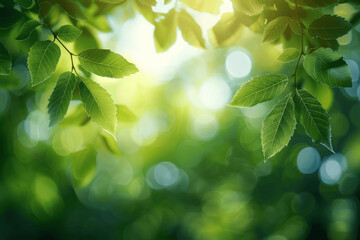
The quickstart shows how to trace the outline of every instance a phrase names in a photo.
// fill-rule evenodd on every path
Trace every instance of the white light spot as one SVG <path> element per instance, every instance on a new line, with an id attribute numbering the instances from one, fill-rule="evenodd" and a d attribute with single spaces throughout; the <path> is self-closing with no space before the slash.
<path id="1" fill-rule="evenodd" d="M 302 149 L 299 153 L 297 159 L 297 166 L 300 172 L 304 173 L 305 174 L 311 174 L 313 173 L 319 168 L 321 159 L 320 155 L 317 150 L 311 147 L 309 147 Z"/>
<path id="2" fill-rule="evenodd" d="M 199 97 L 202 104 L 207 108 L 213 110 L 217 110 L 222 108 L 227 105 L 231 95 L 231 90 L 227 83 L 223 80 L 217 77 L 213 77 L 205 81 L 201 86 L 199 92 Z"/>
<path id="3" fill-rule="evenodd" d="M 173 163 L 167 162 L 164 162 L 157 164 L 154 170 L 154 177 L 157 183 L 162 186 L 165 187 L 171 186 L 172 185 L 177 181 L 178 175 L 178 169 Z"/>
<path id="4" fill-rule="evenodd" d="M 218 122 L 215 116 L 211 114 L 203 114 L 197 117 L 196 117 L 193 123 L 193 131 L 196 137 L 201 140 L 206 141 L 210 140 L 216 136 L 218 129 Z"/>
<path id="5" fill-rule="evenodd" d="M 335 184 L 339 181 L 341 177 L 343 172 L 346 170 L 347 166 L 346 158 L 341 154 L 334 154 L 324 160 L 320 168 L 319 174 L 321 179 L 325 184 L 329 184 L 330 185 Z"/>
<path id="6" fill-rule="evenodd" d="M 226 69 L 227 71 L 232 77 L 237 78 L 242 78 L 247 76 L 251 72 L 252 66 L 252 62 L 249 56 L 244 52 L 239 50 L 235 50 L 228 55 L 226 59 Z"/>

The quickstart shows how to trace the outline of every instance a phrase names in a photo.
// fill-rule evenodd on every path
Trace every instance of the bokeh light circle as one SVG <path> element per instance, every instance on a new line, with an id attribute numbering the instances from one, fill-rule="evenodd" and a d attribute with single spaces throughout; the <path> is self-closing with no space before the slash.
<path id="1" fill-rule="evenodd" d="M 241 78 L 245 77 L 250 74 L 252 67 L 252 62 L 248 54 L 240 50 L 235 50 L 228 55 L 226 59 L 226 69 L 227 71 L 232 77 L 237 78 Z"/>
<path id="2" fill-rule="evenodd" d="M 213 77 L 205 81 L 201 86 L 199 92 L 199 97 L 202 104 L 207 108 L 213 110 L 217 110 L 222 108 L 226 106 L 230 98 L 231 94 L 231 90 L 227 83 L 223 80 L 217 77 Z"/>
<path id="3" fill-rule="evenodd" d="M 300 151 L 297 157 L 297 166 L 300 172 L 304 174 L 311 174 L 315 172 L 319 167 L 320 166 L 321 158 L 319 153 L 315 148 L 311 147 L 306 147 Z"/>

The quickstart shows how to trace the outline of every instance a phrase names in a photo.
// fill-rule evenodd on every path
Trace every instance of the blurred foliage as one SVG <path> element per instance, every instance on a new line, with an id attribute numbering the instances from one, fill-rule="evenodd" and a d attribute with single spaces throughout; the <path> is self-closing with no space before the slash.
<path id="1" fill-rule="evenodd" d="M 39 1 L 42 11 L 54 31 L 59 32 L 62 26 L 74 26 L 82 32 L 74 42 L 63 42 L 70 51 L 79 52 L 92 48 L 109 49 L 124 56 L 136 65 L 140 72 L 119 80 L 96 76 L 74 59 L 79 75 L 94 80 L 107 91 L 116 104 L 117 129 L 112 136 L 88 117 L 82 104 L 80 88 L 76 86 L 64 121 L 49 129 L 48 101 L 60 74 L 73 68 L 67 51 L 61 47 L 61 56 L 55 72 L 47 81 L 47 85 L 30 86 L 30 76 L 27 64 L 27 55 L 32 45 L 39 41 L 54 40 L 50 30 L 44 25 L 37 5 L 31 0 L 0 0 L 0 59 L 11 57 L 11 74 L 0 76 L 0 233 L 1 239 L 263 239 L 273 240 L 294 239 L 359 239 L 359 217 L 360 131 L 359 48 L 360 34 L 358 1 L 328 1 L 299 0 L 300 15 L 306 28 L 323 14 L 337 15 L 349 21 L 354 26 L 342 37 L 328 41 L 306 36 L 308 48 L 320 46 L 334 48 L 343 57 L 351 72 L 352 88 L 336 89 L 309 80 L 306 72 L 301 66 L 298 71 L 298 85 L 316 97 L 331 117 L 333 154 L 324 147 L 312 143 L 302 126 L 298 125 L 292 140 L 287 147 L 269 161 L 263 162 L 260 134 L 261 123 L 277 100 L 259 104 L 249 109 L 226 107 L 237 90 L 253 76 L 269 73 L 292 74 L 297 61 L 285 64 L 276 61 L 286 48 L 299 48 L 298 25 L 291 21 L 282 35 L 271 44 L 262 44 L 265 25 L 278 16 L 295 17 L 295 0 L 218 1 L 106 0 L 55 0 Z M 31 20 L 43 23 L 30 31 L 27 39 L 16 40 L 24 24 Z M 0 70 L 9 68 L 1 64 Z M 8 54 L 3 54 L 2 45 Z"/>

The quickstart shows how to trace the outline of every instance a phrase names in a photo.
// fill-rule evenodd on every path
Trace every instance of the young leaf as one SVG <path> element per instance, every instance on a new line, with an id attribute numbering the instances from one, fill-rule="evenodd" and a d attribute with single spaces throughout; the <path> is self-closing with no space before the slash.
<path id="1" fill-rule="evenodd" d="M 28 8 L 32 7 L 33 3 L 33 0 L 13 0 L 22 7 L 24 8 Z"/>
<path id="2" fill-rule="evenodd" d="M 34 20 L 30 20 L 23 24 L 23 25 L 18 35 L 15 39 L 18 40 L 24 40 L 28 39 L 30 35 L 40 24 L 38 21 Z"/>
<path id="3" fill-rule="evenodd" d="M 28 65 L 32 81 L 32 86 L 35 86 L 45 81 L 51 77 L 55 70 L 61 54 L 60 48 L 53 42 L 49 40 L 44 41 L 38 41 L 31 47 L 28 58 Z"/>
<path id="4" fill-rule="evenodd" d="M 198 48 L 205 48 L 205 41 L 202 35 L 202 31 L 200 26 L 196 23 L 192 16 L 189 14 L 184 10 L 182 10 L 179 14 L 179 20 L 178 18 L 179 24 L 179 28 L 185 41 L 189 43 L 191 45 Z"/>
<path id="5" fill-rule="evenodd" d="M 300 51 L 298 49 L 294 48 L 288 48 L 283 51 L 283 52 L 278 58 L 277 60 L 282 63 L 288 63 L 294 61 L 299 58 L 300 54 Z"/>
<path id="6" fill-rule="evenodd" d="M 50 127 L 54 126 L 63 120 L 65 116 L 69 106 L 76 84 L 76 80 L 74 74 L 70 72 L 65 72 L 59 76 L 56 86 L 53 92 L 50 97 L 48 107 L 48 112 L 50 116 Z"/>
<path id="7" fill-rule="evenodd" d="M 114 78 L 120 78 L 139 72 L 135 65 L 127 61 L 124 57 L 109 50 L 99 49 L 90 49 L 79 53 L 79 60 L 82 67 L 88 71 L 100 76 Z"/>
<path id="8" fill-rule="evenodd" d="M 243 107 L 250 107 L 262 102 L 268 101 L 274 98 L 282 93 L 285 89 L 288 83 L 288 79 L 286 75 L 278 74 L 279 75 L 273 74 L 269 74 L 267 75 L 263 75 L 256 77 L 252 78 L 250 81 L 245 84 L 238 90 L 233 99 L 229 104 L 230 106 Z"/>
<path id="9" fill-rule="evenodd" d="M 85 107 L 87 114 L 99 125 L 109 132 L 113 134 L 115 133 L 115 129 L 117 124 L 116 111 L 116 107 L 110 95 L 100 85 L 93 81 L 89 79 L 85 78 L 81 78 L 81 82 L 79 86 L 80 91 L 80 95 Z"/>
<path id="10" fill-rule="evenodd" d="M 281 16 L 276 18 L 267 24 L 264 30 L 263 39 L 262 38 L 262 43 L 269 43 L 273 42 L 279 38 L 284 32 L 289 24 L 289 22 L 291 18 L 286 16 Z"/>
<path id="11" fill-rule="evenodd" d="M 81 35 L 82 31 L 83 30 L 78 29 L 78 28 L 71 25 L 64 25 L 58 30 L 58 34 L 57 32 L 59 38 L 66 42 L 71 42 L 78 38 Z"/>
<path id="12" fill-rule="evenodd" d="M 9 75 L 11 72 L 12 65 L 11 58 L 6 48 L 0 43 L 0 75 Z"/>
<path id="13" fill-rule="evenodd" d="M 295 116 L 294 103 L 290 93 L 283 98 L 272 110 L 263 122 L 261 132 L 261 139 L 263 152 L 265 160 L 270 158 L 286 146 L 289 142 L 294 132 L 296 125 L 296 120 Z"/>
<path id="14" fill-rule="evenodd" d="M 163 52 L 167 50 L 175 43 L 177 36 L 177 14 L 175 10 L 171 10 L 166 14 L 162 15 L 159 21 L 155 21 L 155 25 L 154 36 L 156 51 L 159 52 Z"/>
<path id="15" fill-rule="evenodd" d="M 116 110 L 117 108 L 116 114 L 118 123 L 119 122 L 133 122 L 137 119 L 133 112 L 127 107 L 123 105 L 116 105 Z"/>
<path id="16" fill-rule="evenodd" d="M 143 4 L 144 4 L 148 6 L 156 6 L 157 3 L 156 0 L 138 0 Z"/>
<path id="17" fill-rule="evenodd" d="M 239 40 L 242 35 L 244 29 L 242 23 L 241 25 L 241 20 L 238 16 L 238 14 L 232 13 L 224 13 L 219 21 L 210 31 L 212 44 L 217 47 L 222 46 L 227 46 L 231 45 L 235 43 Z"/>
<path id="18" fill-rule="evenodd" d="M 327 40 L 336 39 L 348 33 L 352 26 L 351 25 L 348 21 L 343 18 L 338 16 L 324 15 L 316 20 L 310 24 L 308 30 L 311 36 L 315 37 L 316 38 L 326 39 Z"/>
<path id="19" fill-rule="evenodd" d="M 350 71 L 348 66 L 341 56 L 329 48 L 320 48 L 311 53 L 308 53 L 305 57 L 303 65 L 305 70 L 311 78 L 324 84 L 328 85 L 332 87 L 352 87 L 352 83 Z"/>
<path id="20" fill-rule="evenodd" d="M 82 9 L 78 3 L 79 2 L 77 2 L 70 0 L 52 0 L 58 3 L 65 12 L 66 13 L 71 17 L 75 19 L 84 20 L 86 20 L 86 17 Z"/>
<path id="21" fill-rule="evenodd" d="M 252 16 L 257 15 L 261 13 L 263 9 L 263 5 L 262 5 L 261 1 L 257 0 L 232 0 L 233 5 L 235 9 L 242 12 L 247 15 Z"/>
<path id="22" fill-rule="evenodd" d="M 289 23 L 289 25 L 291 29 L 295 34 L 299 35 L 303 34 L 301 33 L 302 31 L 302 27 L 297 19 L 291 19 Z"/>
<path id="23" fill-rule="evenodd" d="M 327 112 L 321 105 L 318 100 L 305 90 L 296 90 L 294 95 L 294 99 L 296 110 L 299 114 L 301 123 L 304 127 L 307 134 L 312 138 L 314 142 L 319 142 L 325 146 L 331 151 L 333 151 L 331 140 L 331 130 L 330 119 Z"/>
<path id="24" fill-rule="evenodd" d="M 212 1 L 206 0 L 182 0 L 183 3 L 187 6 L 197 11 L 202 12 L 206 12 L 212 14 L 219 14 L 220 12 L 220 6 L 222 5 L 223 1 L 224 0 L 210 0 Z"/>

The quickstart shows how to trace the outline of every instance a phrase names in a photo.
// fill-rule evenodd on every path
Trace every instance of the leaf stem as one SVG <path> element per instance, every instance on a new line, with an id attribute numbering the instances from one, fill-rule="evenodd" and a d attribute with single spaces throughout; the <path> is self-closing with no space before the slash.
<path id="1" fill-rule="evenodd" d="M 297 87 L 297 72 L 299 67 L 300 61 L 302 57 L 304 54 L 304 31 L 300 16 L 299 12 L 298 11 L 298 7 L 297 0 L 295 0 L 295 5 L 297 16 L 298 21 L 301 31 L 301 51 L 299 56 L 297 60 L 297 61 L 293 75 L 294 79 L 294 85 L 296 89 Z"/>
<path id="2" fill-rule="evenodd" d="M 46 19 L 45 14 L 43 13 L 39 3 L 38 0 L 35 0 L 37 7 L 38 5 L 40 15 L 41 17 L 44 21 L 44 25 L 49 29 L 52 34 L 54 38 L 53 42 L 55 42 L 57 40 L 65 50 L 69 53 L 71 60 L 71 71 L 74 71 L 79 77 L 79 74 L 78 74 L 74 64 L 73 56 L 77 56 L 77 55 L 70 51 L 63 43 L 58 37 L 51 27 L 49 23 Z"/>

